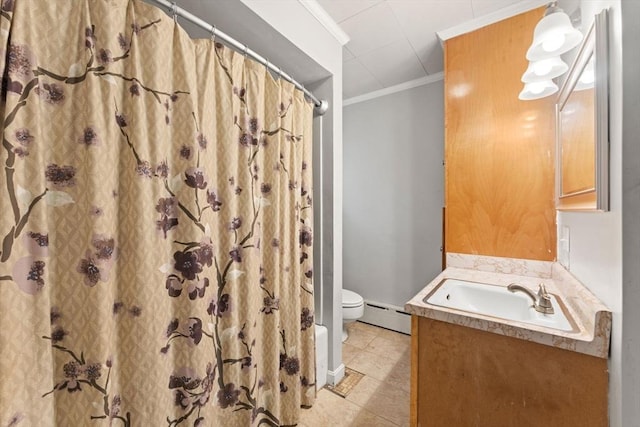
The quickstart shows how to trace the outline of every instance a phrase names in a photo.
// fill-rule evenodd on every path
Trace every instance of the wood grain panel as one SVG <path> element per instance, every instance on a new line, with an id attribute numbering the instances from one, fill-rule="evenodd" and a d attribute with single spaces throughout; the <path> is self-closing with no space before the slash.
<path id="1" fill-rule="evenodd" d="M 448 252 L 554 261 L 556 253 L 554 162 L 554 97 L 533 101 L 519 101 L 518 95 L 523 86 L 519 79 L 528 65 L 524 55 L 530 43 L 535 25 L 545 12 L 543 7 L 448 40 L 445 46 L 445 157 L 446 247 Z"/>
<path id="2" fill-rule="evenodd" d="M 571 94 L 564 107 L 561 116 L 561 139 L 562 153 L 560 157 L 562 162 L 562 194 L 570 194 L 595 189 L 596 178 L 595 173 L 595 154 L 596 150 L 595 143 L 595 90 L 592 88 L 587 90 L 575 91 Z"/>
<path id="3" fill-rule="evenodd" d="M 420 364 L 418 359 L 419 353 L 418 347 L 419 343 L 418 330 L 419 325 L 418 316 L 412 314 L 411 319 L 411 349 L 410 396 L 410 426 L 417 426 L 418 422 L 417 420 L 418 412 L 418 388 L 419 368 Z"/>
<path id="4" fill-rule="evenodd" d="M 429 427 L 472 426 L 512 426 L 603 427 L 608 425 L 608 384 L 607 359 L 595 357 L 487 332 L 419 317 L 417 326 L 418 356 L 420 375 L 417 379 L 418 409 L 414 426 Z"/>

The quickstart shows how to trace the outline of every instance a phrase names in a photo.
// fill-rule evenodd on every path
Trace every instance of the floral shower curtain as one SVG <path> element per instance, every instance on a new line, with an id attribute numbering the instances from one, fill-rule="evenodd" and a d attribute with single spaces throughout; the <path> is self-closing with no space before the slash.
<path id="1" fill-rule="evenodd" d="M 3 132 L 0 179 L 0 426 L 235 426 L 296 424 L 301 406 L 311 405 L 315 396 L 312 272 L 311 143 L 312 106 L 292 84 L 275 80 L 264 67 L 210 40 L 194 41 L 162 11 L 136 0 L 2 0 L 0 21 L 2 88 L 0 111 Z"/>

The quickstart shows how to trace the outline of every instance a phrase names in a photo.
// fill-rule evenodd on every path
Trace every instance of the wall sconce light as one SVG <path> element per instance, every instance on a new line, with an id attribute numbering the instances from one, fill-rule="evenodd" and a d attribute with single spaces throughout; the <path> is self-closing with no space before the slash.
<path id="1" fill-rule="evenodd" d="M 568 15 L 557 6 L 557 2 L 553 1 L 548 5 L 544 16 L 535 27 L 533 41 L 526 54 L 526 58 L 530 61 L 527 69 L 521 79 L 525 85 L 519 96 L 519 100 L 533 100 L 552 95 L 558 91 L 558 86 L 551 80 L 566 73 L 569 67 L 559 56 L 567 52 L 581 43 L 583 37 L 582 33 L 574 28 Z"/>
<path id="2" fill-rule="evenodd" d="M 533 41 L 527 52 L 526 57 L 529 61 L 536 61 L 560 55 L 576 47 L 582 40 L 583 36 L 581 32 L 574 28 L 568 15 L 557 6 L 557 2 L 550 3 L 545 12 L 545 16 L 539 21 L 535 28 Z"/>
<path id="3" fill-rule="evenodd" d="M 528 83 L 525 83 L 523 90 L 520 93 L 518 97 L 521 100 L 533 100 L 549 96 L 557 92 L 559 87 L 551 80 L 543 80 L 545 81 L 540 81 Z"/>
<path id="4" fill-rule="evenodd" d="M 528 67 L 522 77 L 522 82 L 527 83 L 553 79 L 567 72 L 569 67 L 560 57 L 553 57 L 551 58 L 530 62 Z"/>
<path id="5" fill-rule="evenodd" d="M 574 90 L 579 91 L 593 88 L 595 84 L 595 76 L 594 61 L 594 57 L 592 56 L 588 63 L 587 63 L 580 76 L 575 86 Z"/>

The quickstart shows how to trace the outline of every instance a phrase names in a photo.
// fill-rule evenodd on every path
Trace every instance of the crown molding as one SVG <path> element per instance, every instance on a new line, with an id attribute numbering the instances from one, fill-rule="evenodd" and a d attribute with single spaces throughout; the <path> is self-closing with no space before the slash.
<path id="1" fill-rule="evenodd" d="M 463 23 L 441 31 L 435 32 L 441 43 L 447 40 L 492 24 L 530 10 L 549 4 L 551 0 L 524 0 L 499 10 L 477 18 L 472 19 Z"/>
<path id="2" fill-rule="evenodd" d="M 325 29 L 343 46 L 350 40 L 349 36 L 341 28 L 316 0 L 298 0 L 299 3 L 308 10 Z"/>
<path id="3" fill-rule="evenodd" d="M 444 79 L 444 72 L 434 74 L 430 75 L 406 82 L 393 86 L 381 89 L 347 99 L 343 100 L 343 107 L 377 98 L 428 84 L 436 82 Z"/>

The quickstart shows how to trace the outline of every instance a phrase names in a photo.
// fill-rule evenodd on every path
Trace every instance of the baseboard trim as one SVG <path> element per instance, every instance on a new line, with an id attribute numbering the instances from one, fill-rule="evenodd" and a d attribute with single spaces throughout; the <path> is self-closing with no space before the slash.
<path id="1" fill-rule="evenodd" d="M 376 301 L 365 300 L 364 316 L 358 320 L 362 322 L 371 324 L 409 335 L 411 334 L 411 315 L 405 311 L 400 307 L 384 303 L 374 302 Z"/>
<path id="2" fill-rule="evenodd" d="M 327 375 L 327 383 L 334 386 L 338 384 L 344 377 L 345 373 L 345 366 L 342 362 L 337 368 L 336 370 L 328 370 Z"/>

